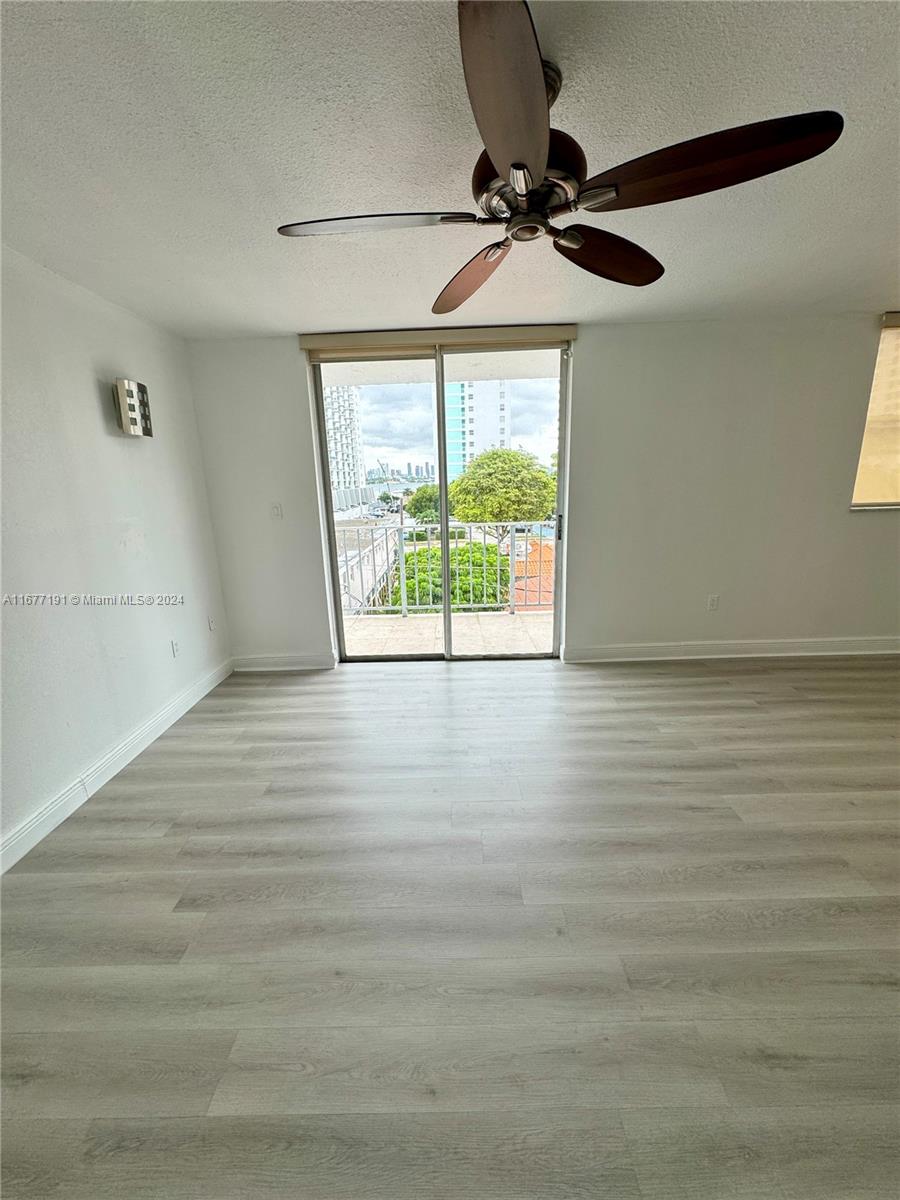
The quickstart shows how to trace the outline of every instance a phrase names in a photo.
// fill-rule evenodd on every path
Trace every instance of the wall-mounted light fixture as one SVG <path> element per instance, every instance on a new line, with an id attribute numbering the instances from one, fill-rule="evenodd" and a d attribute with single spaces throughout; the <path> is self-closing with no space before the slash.
<path id="1" fill-rule="evenodd" d="M 153 433 L 151 420 L 147 387 L 142 383 L 125 379 L 116 379 L 113 391 L 118 421 L 123 433 L 130 436 L 152 437 Z"/>

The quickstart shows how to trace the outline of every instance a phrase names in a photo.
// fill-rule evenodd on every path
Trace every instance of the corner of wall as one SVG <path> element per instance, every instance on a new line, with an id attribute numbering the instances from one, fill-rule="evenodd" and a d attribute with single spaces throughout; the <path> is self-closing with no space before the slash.
<path id="1" fill-rule="evenodd" d="M 232 660 L 226 660 L 220 666 L 174 697 L 145 721 L 138 725 L 85 768 L 79 777 L 45 803 L 0 841 L 0 873 L 8 870 L 54 829 L 70 816 L 108 781 L 117 774 L 209 692 L 233 672 Z"/>

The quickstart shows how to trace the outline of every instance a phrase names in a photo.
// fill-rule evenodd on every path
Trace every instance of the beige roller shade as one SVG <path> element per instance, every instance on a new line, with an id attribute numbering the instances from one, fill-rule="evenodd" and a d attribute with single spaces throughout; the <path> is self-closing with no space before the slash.
<path id="1" fill-rule="evenodd" d="M 509 326 L 357 332 L 300 335 L 300 344 L 312 362 L 326 362 L 350 359 L 392 359 L 418 357 L 433 350 L 436 345 L 447 350 L 462 349 L 485 350 L 489 349 L 508 350 L 518 348 L 528 349 L 561 347 L 577 337 L 577 325 L 545 325 L 541 326 Z"/>

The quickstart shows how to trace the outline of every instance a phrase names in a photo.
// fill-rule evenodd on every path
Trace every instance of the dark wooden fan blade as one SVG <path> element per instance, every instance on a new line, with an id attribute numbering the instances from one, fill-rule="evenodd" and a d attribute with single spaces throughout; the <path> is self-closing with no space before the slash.
<path id="1" fill-rule="evenodd" d="M 475 224 L 479 219 L 473 214 L 460 212 L 454 213 L 403 213 L 366 215 L 299 222 L 280 226 L 277 232 L 285 236 L 305 236 L 379 230 L 447 224 Z"/>
<path id="2" fill-rule="evenodd" d="M 576 232 L 584 241 L 577 249 L 554 242 L 555 249 L 567 259 L 583 269 L 612 281 L 635 286 L 644 286 L 653 282 L 664 273 L 664 268 L 653 256 L 634 243 L 606 231 L 582 224 L 577 224 L 566 227 L 566 232 Z"/>
<path id="3" fill-rule="evenodd" d="M 837 141 L 843 129 L 843 118 L 836 112 L 820 111 L 750 124 L 700 137 L 651 153 L 589 179 L 581 187 L 579 197 L 583 208 L 592 209 L 588 193 L 596 189 L 615 187 L 618 194 L 613 200 L 596 204 L 596 210 L 610 211 L 660 203 L 702 194 L 746 182 L 789 167 L 821 154 Z"/>
<path id="4" fill-rule="evenodd" d="M 434 314 L 443 314 L 455 310 L 487 281 L 503 260 L 511 247 L 512 242 L 508 239 L 487 247 L 474 257 L 452 278 L 439 295 L 431 309 Z"/>
<path id="5" fill-rule="evenodd" d="M 543 181 L 549 146 L 549 111 L 540 51 L 528 7 L 524 0 L 460 0 L 458 7 L 460 42 L 466 85 L 476 124 L 489 157 L 500 176 L 510 181 L 512 164 L 522 164 L 528 169 L 535 187 Z"/>

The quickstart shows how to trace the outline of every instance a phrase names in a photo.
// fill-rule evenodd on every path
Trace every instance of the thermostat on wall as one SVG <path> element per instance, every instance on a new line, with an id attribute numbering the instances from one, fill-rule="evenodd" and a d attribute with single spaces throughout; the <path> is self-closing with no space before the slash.
<path id="1" fill-rule="evenodd" d="M 133 436 L 153 437 L 150 414 L 148 391 L 144 384 L 126 379 L 116 379 L 114 390 L 118 420 L 123 433 Z"/>

